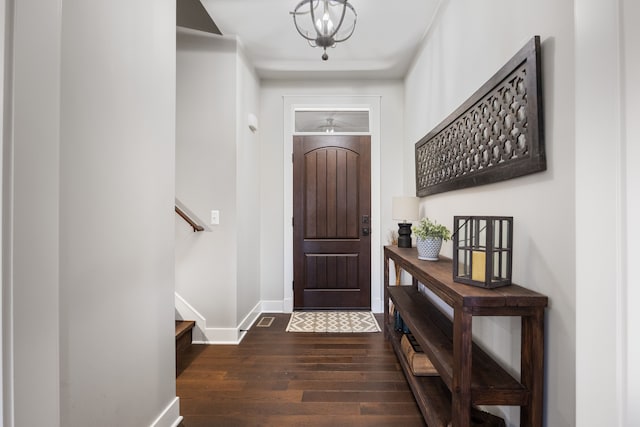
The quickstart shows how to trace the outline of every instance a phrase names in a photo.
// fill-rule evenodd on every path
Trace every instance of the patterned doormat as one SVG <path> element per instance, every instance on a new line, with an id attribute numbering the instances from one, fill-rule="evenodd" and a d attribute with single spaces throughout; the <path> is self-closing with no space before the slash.
<path id="1" fill-rule="evenodd" d="M 360 311 L 311 311 L 305 312 L 297 311 L 292 313 L 289 323 L 285 331 L 290 332 L 352 333 L 371 332 L 380 332 L 381 330 L 372 312 Z"/>

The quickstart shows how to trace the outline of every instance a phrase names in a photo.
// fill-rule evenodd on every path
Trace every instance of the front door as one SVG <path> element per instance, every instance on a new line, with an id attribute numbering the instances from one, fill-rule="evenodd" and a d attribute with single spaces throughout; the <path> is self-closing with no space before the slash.
<path id="1" fill-rule="evenodd" d="M 371 193 L 370 136 L 322 136 L 295 136 L 293 142 L 293 205 L 294 309 L 371 309 L 371 217 Z"/>

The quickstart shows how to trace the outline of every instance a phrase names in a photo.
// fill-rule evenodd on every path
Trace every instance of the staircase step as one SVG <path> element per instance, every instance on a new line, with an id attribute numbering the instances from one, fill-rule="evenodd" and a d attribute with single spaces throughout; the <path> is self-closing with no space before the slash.
<path id="1" fill-rule="evenodd" d="M 187 362 L 187 355 L 191 349 L 192 339 L 192 331 L 195 326 L 196 322 L 192 321 L 176 320 L 176 326 L 175 331 L 176 341 L 175 345 L 176 353 L 176 375 L 179 375 L 184 368 Z"/>
<path id="2" fill-rule="evenodd" d="M 185 334 L 192 331 L 191 330 L 195 327 L 195 321 L 176 320 L 175 323 L 175 331 L 176 341 L 180 338 Z"/>

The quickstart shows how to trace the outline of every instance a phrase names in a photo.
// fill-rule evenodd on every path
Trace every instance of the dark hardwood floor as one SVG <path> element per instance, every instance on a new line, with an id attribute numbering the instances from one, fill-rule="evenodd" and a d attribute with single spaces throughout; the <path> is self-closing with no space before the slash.
<path id="1" fill-rule="evenodd" d="M 265 314 L 260 317 L 275 317 L 273 324 L 266 328 L 254 326 L 239 345 L 194 345 L 179 370 L 177 388 L 184 427 L 223 426 L 368 426 L 425 426 L 423 419 L 390 346 L 381 333 L 342 334 L 286 333 L 285 329 L 289 319 L 289 314 Z"/>

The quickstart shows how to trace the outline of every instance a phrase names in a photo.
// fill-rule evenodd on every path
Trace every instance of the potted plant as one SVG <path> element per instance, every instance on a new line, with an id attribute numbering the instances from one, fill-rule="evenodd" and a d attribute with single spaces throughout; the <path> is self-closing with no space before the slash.
<path id="1" fill-rule="evenodd" d="M 447 227 L 425 217 L 426 218 L 421 219 L 418 224 L 413 226 L 411 230 L 415 233 L 417 241 L 418 258 L 422 260 L 437 261 L 443 240 L 446 241 L 450 240 L 451 236 L 450 231 Z"/>

